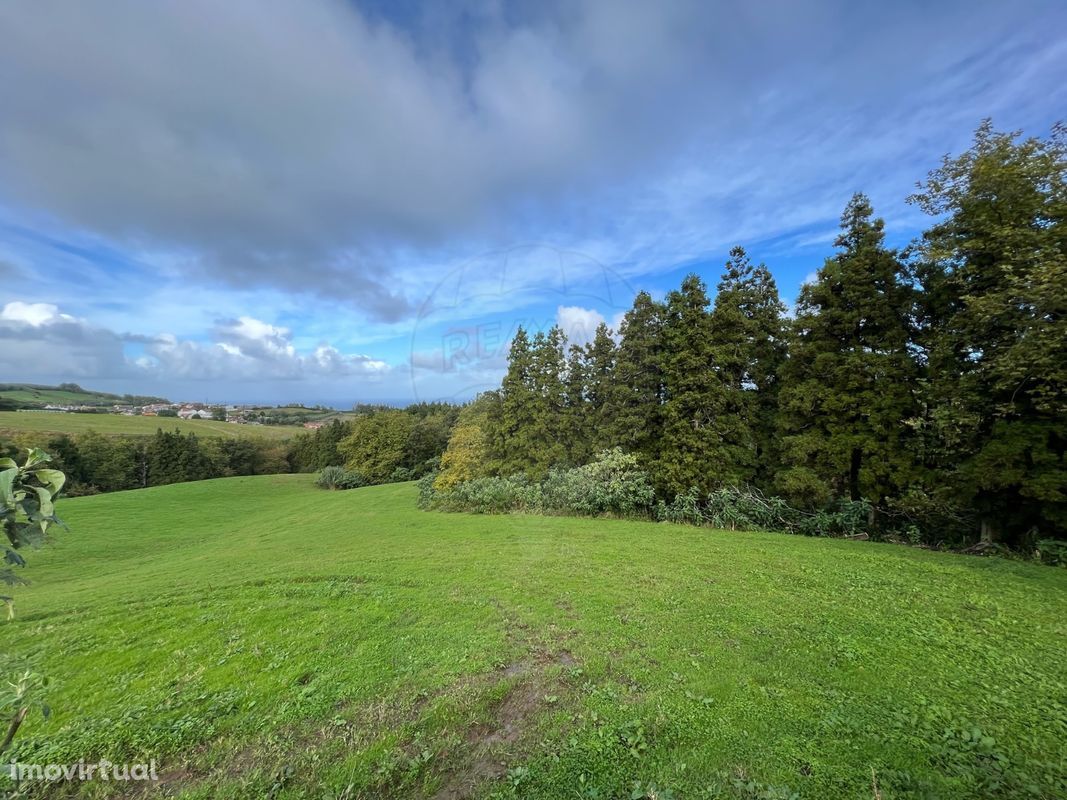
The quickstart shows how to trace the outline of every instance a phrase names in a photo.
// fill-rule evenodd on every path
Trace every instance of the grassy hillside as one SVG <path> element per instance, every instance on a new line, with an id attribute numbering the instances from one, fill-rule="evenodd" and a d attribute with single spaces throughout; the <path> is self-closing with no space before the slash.
<path id="1" fill-rule="evenodd" d="M 80 391 L 61 387 L 31 384 L 0 384 L 0 399 L 12 400 L 21 404 L 40 405 L 52 404 L 67 405 L 67 404 L 108 406 L 126 401 L 122 395 L 100 392 L 82 388 Z M 161 398 L 151 398 L 157 401 Z"/>
<path id="2" fill-rule="evenodd" d="M 415 509 L 415 486 L 406 483 L 330 494 L 313 488 L 310 475 L 218 480 L 68 500 L 60 508 L 70 527 L 51 548 L 31 555 L 31 587 L 17 589 L 18 618 L 0 628 L 0 652 L 27 657 L 52 678 L 53 719 L 30 718 L 17 755 L 26 762 L 159 758 L 168 791 L 194 797 L 461 797 L 489 792 L 518 797 L 873 798 L 872 769 L 882 798 L 1067 797 L 1065 665 L 1067 572 L 1005 561 L 938 554 L 895 546 L 616 521 L 428 514 Z M 93 797 L 117 790 L 96 783 Z"/>
<path id="3" fill-rule="evenodd" d="M 0 411 L 0 433 L 39 432 L 76 434 L 91 430 L 105 434 L 152 435 L 160 428 L 171 431 L 177 428 L 185 433 L 192 432 L 199 436 L 236 438 L 249 436 L 276 439 L 288 439 L 300 433 L 302 429 L 290 426 L 242 425 L 210 420 L 181 420 L 176 418 L 129 416 L 110 414 L 96 414 L 60 413 L 37 411 Z"/>

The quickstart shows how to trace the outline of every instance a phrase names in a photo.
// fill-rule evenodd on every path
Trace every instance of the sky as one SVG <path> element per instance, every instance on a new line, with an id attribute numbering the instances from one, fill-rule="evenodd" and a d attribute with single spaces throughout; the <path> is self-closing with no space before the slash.
<path id="1" fill-rule="evenodd" d="M 414 2 L 317 0 L 154 3 L 120 0 L 13 1 L 0 7 L 0 382 L 76 382 L 90 388 L 208 402 L 324 403 L 339 408 L 373 401 L 462 400 L 498 384 L 516 326 L 540 331 L 558 323 L 579 344 L 603 321 L 614 326 L 640 289 L 660 298 L 694 271 L 714 290 L 729 249 L 739 243 L 770 268 L 787 303 L 831 254 L 839 215 L 854 191 L 868 193 L 893 245 L 904 246 L 930 222 L 905 199 L 944 155 L 966 149 L 980 121 L 1042 137 L 1067 112 L 1067 3 L 1057 0 L 739 2 L 588 0 Z"/>

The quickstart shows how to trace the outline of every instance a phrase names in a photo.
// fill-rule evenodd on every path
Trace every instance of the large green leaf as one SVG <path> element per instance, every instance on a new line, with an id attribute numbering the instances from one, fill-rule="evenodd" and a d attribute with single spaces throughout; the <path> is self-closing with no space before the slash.
<path id="1" fill-rule="evenodd" d="M 54 506 L 52 502 L 52 495 L 48 488 L 40 487 L 34 487 L 38 500 L 38 513 L 41 519 L 37 520 L 45 527 L 54 513 Z"/>
<path id="2" fill-rule="evenodd" d="M 37 470 L 33 473 L 39 482 L 47 486 L 52 497 L 59 493 L 65 482 L 66 478 L 63 472 L 56 469 L 47 468 Z"/>
<path id="3" fill-rule="evenodd" d="M 22 469 L 30 469 L 38 464 L 45 463 L 52 460 L 50 455 L 42 449 L 36 448 L 28 448 L 27 457 Z"/>
<path id="4" fill-rule="evenodd" d="M 13 489 L 19 473 L 18 467 L 6 469 L 0 472 L 0 499 L 6 507 L 13 508 L 15 503 L 15 498 Z"/>
<path id="5" fill-rule="evenodd" d="M 0 459 L 0 468 L 4 469 L 17 468 L 17 464 L 12 458 L 4 457 Z"/>

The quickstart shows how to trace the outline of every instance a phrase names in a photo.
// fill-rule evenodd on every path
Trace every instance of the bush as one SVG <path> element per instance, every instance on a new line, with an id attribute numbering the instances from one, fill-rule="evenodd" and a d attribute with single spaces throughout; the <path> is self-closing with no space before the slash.
<path id="1" fill-rule="evenodd" d="M 807 512 L 789 506 L 782 498 L 765 496 L 759 490 L 749 487 L 723 487 L 702 497 L 695 487 L 677 497 L 670 503 L 661 502 L 656 506 L 656 520 L 683 524 L 702 525 L 732 530 L 740 529 L 777 531 L 814 536 L 848 536 L 868 531 L 871 506 L 865 501 L 841 500 L 825 509 L 814 512 Z"/>
<path id="2" fill-rule="evenodd" d="M 482 477 L 458 483 L 446 489 L 435 488 L 434 482 L 425 480 L 420 483 L 420 506 L 446 511 L 465 511 L 475 513 L 568 513 L 590 516 L 609 514 L 624 516 L 647 514 L 654 500 L 654 494 L 647 474 L 639 468 L 634 457 L 617 449 L 601 453 L 593 463 L 573 469 L 552 469 L 542 483 L 532 482 L 521 474 L 508 477 Z"/>
<path id="3" fill-rule="evenodd" d="M 607 514 L 625 516 L 646 515 L 654 503 L 654 493 L 647 473 L 639 468 L 636 457 L 616 448 L 599 453 L 593 463 L 568 470 L 551 470 L 543 484 L 543 503 L 546 510 L 593 516 L 599 516 Z"/>
<path id="4" fill-rule="evenodd" d="M 358 488 L 367 485 L 367 481 L 360 473 L 348 470 L 339 466 L 328 466 L 321 470 L 315 484 L 320 488 L 332 490 L 344 490 Z"/>
<path id="5" fill-rule="evenodd" d="M 1063 567 L 1067 566 L 1067 541 L 1047 539 L 1037 542 L 1037 555 L 1041 563 L 1051 566 L 1059 566 Z"/>

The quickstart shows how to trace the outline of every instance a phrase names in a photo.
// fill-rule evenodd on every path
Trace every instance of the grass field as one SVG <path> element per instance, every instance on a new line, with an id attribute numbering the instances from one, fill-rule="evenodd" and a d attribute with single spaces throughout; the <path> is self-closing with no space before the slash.
<path id="1" fill-rule="evenodd" d="M 0 398 L 13 400 L 22 403 L 43 404 L 68 404 L 108 406 L 122 401 L 122 397 L 117 395 L 89 390 L 77 391 L 72 391 L 51 386 L 42 386 L 27 384 L 0 384 Z"/>
<path id="2" fill-rule="evenodd" d="M 416 511 L 414 485 L 402 484 L 331 493 L 314 490 L 310 475 L 226 479 L 66 500 L 59 509 L 71 528 L 46 550 L 30 554 L 30 587 L 17 589 L 18 618 L 0 627 L 0 652 L 26 658 L 51 677 L 52 720 L 33 715 L 20 733 L 18 758 L 33 763 L 159 758 L 165 793 L 193 797 L 232 797 L 813 798 L 875 798 L 914 798 L 1067 797 L 1067 571 L 999 560 L 939 554 L 890 545 L 589 519 L 447 515 Z M 97 783 L 74 788 L 94 797 L 122 794 L 122 785 Z"/>
<path id="3" fill-rule="evenodd" d="M 0 433 L 39 432 L 77 434 L 91 430 L 103 434 L 152 435 L 160 428 L 169 431 L 178 429 L 185 433 L 193 432 L 199 436 L 236 438 L 243 437 L 258 437 L 281 440 L 291 438 L 303 430 L 294 426 L 242 425 L 211 420 L 182 420 L 177 418 L 130 416 L 107 414 L 60 413 L 37 411 L 0 411 Z"/>

